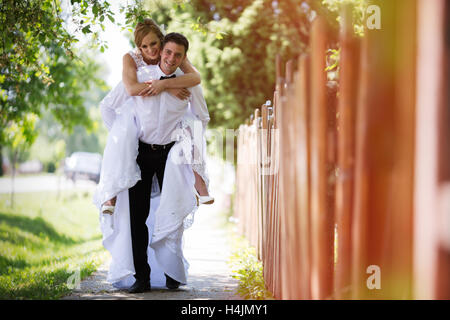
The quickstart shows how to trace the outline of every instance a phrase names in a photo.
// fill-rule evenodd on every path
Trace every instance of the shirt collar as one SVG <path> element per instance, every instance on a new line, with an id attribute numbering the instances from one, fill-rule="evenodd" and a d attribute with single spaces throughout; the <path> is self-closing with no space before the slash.
<path id="1" fill-rule="evenodd" d="M 158 63 L 157 68 L 158 73 L 160 77 L 162 76 L 166 77 L 173 76 L 171 75 L 176 74 L 176 71 L 168 75 L 165 74 L 160 67 L 160 63 Z"/>

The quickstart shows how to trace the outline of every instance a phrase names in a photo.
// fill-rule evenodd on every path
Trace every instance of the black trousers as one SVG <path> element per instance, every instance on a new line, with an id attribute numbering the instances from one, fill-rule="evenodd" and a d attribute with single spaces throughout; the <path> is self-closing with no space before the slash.
<path id="1" fill-rule="evenodd" d="M 150 208 L 150 198 L 152 183 L 152 179 L 155 173 L 157 177 L 160 188 L 162 190 L 163 181 L 165 166 L 168 154 L 174 143 L 167 144 L 164 148 L 161 146 L 150 145 L 139 141 L 139 150 L 137 158 L 137 162 L 141 171 L 141 179 L 136 185 L 129 189 L 129 203 L 131 231 L 133 258 L 136 273 L 135 278 L 139 281 L 149 281 L 151 268 L 148 263 L 147 251 L 149 239 L 148 229 L 146 225 L 146 221 L 148 217 Z"/>

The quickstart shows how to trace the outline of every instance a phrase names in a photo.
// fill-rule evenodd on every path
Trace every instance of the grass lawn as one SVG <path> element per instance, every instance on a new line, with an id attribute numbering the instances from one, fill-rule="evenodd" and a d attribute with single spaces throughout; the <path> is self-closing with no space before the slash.
<path id="1" fill-rule="evenodd" d="M 91 193 L 79 191 L 64 191 L 58 199 L 55 192 L 29 193 L 16 194 L 15 199 L 15 206 L 13 210 L 9 204 L 10 194 L 0 194 L 0 299 L 58 299 L 70 293 L 71 279 L 75 279 L 79 276 L 83 279 L 97 269 L 99 265 L 103 263 L 109 255 L 102 245 L 97 211 L 91 201 L 92 197 Z"/>

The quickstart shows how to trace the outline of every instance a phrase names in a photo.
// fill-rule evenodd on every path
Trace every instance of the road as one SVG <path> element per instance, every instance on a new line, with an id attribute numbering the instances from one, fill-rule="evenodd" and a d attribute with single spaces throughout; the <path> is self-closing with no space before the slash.
<path id="1" fill-rule="evenodd" d="M 57 175 L 48 174 L 44 175 L 21 176 L 15 178 L 14 191 L 18 193 L 26 192 L 54 191 L 58 190 L 58 183 L 60 190 L 69 190 L 73 189 L 82 190 L 93 191 L 96 186 L 95 182 L 86 180 L 77 180 L 76 183 L 66 179 L 64 176 L 58 177 Z M 13 185 L 11 177 L 2 177 L 0 180 L 0 193 L 9 193 L 12 191 Z"/>

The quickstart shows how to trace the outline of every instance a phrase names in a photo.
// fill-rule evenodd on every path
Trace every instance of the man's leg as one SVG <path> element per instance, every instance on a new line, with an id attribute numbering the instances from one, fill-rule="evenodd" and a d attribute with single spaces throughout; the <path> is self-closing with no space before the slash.
<path id="1" fill-rule="evenodd" d="M 130 221 L 133 255 L 133 259 L 136 273 L 135 276 L 137 282 L 144 283 L 142 282 L 148 283 L 150 279 L 150 267 L 148 263 L 147 251 L 149 238 L 147 225 L 146 224 L 150 208 L 150 198 L 152 179 L 154 172 L 154 168 L 146 155 L 145 150 L 147 148 L 142 148 L 140 142 L 139 153 L 137 161 L 141 169 L 141 180 L 133 187 L 129 189 Z"/>
<path id="2" fill-rule="evenodd" d="M 158 160 L 158 164 L 156 168 L 155 167 L 155 171 L 160 189 L 162 193 L 163 180 L 164 176 L 165 168 L 167 157 L 167 153 L 161 151 L 161 157 L 159 162 Z"/>
<path id="3" fill-rule="evenodd" d="M 150 199 L 149 195 L 151 190 L 151 181 L 147 182 L 142 179 L 133 187 L 129 189 L 130 215 L 130 221 L 133 255 L 133 259 L 136 273 L 135 276 L 136 280 L 141 281 L 149 281 L 150 267 L 147 260 L 148 232 L 148 229 L 145 223 L 147 219 L 150 207 L 149 203 Z"/>
<path id="4" fill-rule="evenodd" d="M 161 152 L 161 157 L 159 162 L 158 160 L 158 166 L 154 169 L 156 169 L 156 174 L 160 188 L 162 192 L 164 174 L 165 170 L 165 167 L 168 155 L 170 148 L 168 148 L 162 151 Z M 166 286 L 170 289 L 176 289 L 179 287 L 180 283 L 172 278 L 166 274 L 165 273 L 166 281 Z"/>

